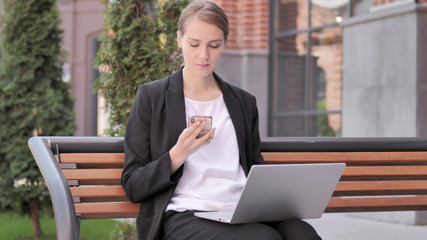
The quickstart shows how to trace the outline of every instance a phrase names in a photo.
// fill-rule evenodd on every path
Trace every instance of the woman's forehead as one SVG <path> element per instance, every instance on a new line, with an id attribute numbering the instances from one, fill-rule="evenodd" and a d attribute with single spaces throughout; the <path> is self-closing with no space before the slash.
<path id="1" fill-rule="evenodd" d="M 222 30 L 217 26 L 214 24 L 201 20 L 196 17 L 192 17 L 194 18 L 189 19 L 185 26 L 184 32 L 183 36 L 190 39 L 202 40 L 206 40 L 209 39 L 209 41 L 218 40 L 223 40 L 224 38 L 224 34 Z"/>

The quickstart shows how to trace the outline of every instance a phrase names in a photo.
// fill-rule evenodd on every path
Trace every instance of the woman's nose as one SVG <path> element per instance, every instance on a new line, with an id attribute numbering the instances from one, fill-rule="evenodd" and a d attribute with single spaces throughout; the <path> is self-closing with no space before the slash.
<path id="1" fill-rule="evenodd" d="M 202 60 L 206 60 L 209 59 L 209 50 L 207 45 L 206 47 L 202 47 L 200 51 L 199 56 Z"/>

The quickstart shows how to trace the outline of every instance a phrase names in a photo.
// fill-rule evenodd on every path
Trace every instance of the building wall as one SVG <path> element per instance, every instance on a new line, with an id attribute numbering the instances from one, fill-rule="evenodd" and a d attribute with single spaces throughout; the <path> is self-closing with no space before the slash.
<path id="1" fill-rule="evenodd" d="M 234 85 L 246 90 L 252 94 L 257 98 L 257 103 L 259 114 L 259 130 L 262 137 L 267 136 L 268 128 L 267 129 L 268 119 L 268 50 L 232 50 L 228 49 L 224 51 L 221 61 L 218 63 L 216 72 L 226 81 Z"/>
<path id="2" fill-rule="evenodd" d="M 375 17 L 365 16 L 357 17 L 350 20 L 343 25 L 343 38 L 344 44 L 343 57 L 344 64 L 343 87 L 343 137 L 411 137 L 416 136 L 417 101 L 416 97 L 417 87 L 417 11 L 411 11 L 402 13 L 390 14 L 386 12 L 375 14 Z"/>
<path id="3" fill-rule="evenodd" d="M 427 40 L 427 4 L 418 4 L 413 1 L 402 0 L 371 8 L 371 14 L 352 18 L 342 23 L 344 34 L 344 48 L 343 52 L 344 64 L 343 87 L 343 137 L 418 137 L 427 136 L 427 128 L 423 122 L 427 121 L 427 109 L 423 106 L 427 99 L 427 82 L 426 77 L 427 50 L 425 44 Z"/>
<path id="4" fill-rule="evenodd" d="M 102 34 L 102 28 L 105 16 L 102 12 L 104 8 L 101 4 L 99 0 L 63 0 L 58 2 L 58 8 L 63 21 L 61 26 L 64 30 L 64 48 L 69 54 L 67 61 L 69 66 L 66 70 L 66 74 L 69 76 L 72 87 L 72 95 L 75 99 L 75 106 L 77 130 L 75 135 L 80 136 L 90 135 L 93 130 L 90 123 L 91 119 L 90 114 L 96 110 L 91 107 L 92 87 L 92 73 L 93 69 L 92 65 L 93 51 L 93 39 Z"/>

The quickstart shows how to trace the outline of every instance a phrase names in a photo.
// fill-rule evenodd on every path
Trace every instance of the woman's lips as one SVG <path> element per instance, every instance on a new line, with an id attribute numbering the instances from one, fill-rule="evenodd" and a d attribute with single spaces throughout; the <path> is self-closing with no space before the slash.
<path id="1" fill-rule="evenodd" d="M 205 68 L 209 67 L 209 64 L 198 64 L 198 66 L 202 67 L 200 68 Z"/>

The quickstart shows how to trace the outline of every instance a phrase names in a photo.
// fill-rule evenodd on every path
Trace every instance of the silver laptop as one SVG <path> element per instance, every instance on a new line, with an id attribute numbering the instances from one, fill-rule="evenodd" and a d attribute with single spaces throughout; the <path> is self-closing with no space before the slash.
<path id="1" fill-rule="evenodd" d="M 246 184 L 243 190 L 234 212 L 196 212 L 195 215 L 202 218 L 233 224 L 253 222 L 261 222 L 280 221 L 293 218 L 306 219 L 321 217 L 332 195 L 345 167 L 345 163 L 327 163 L 323 164 L 294 164 L 254 165 L 249 173 Z"/>

